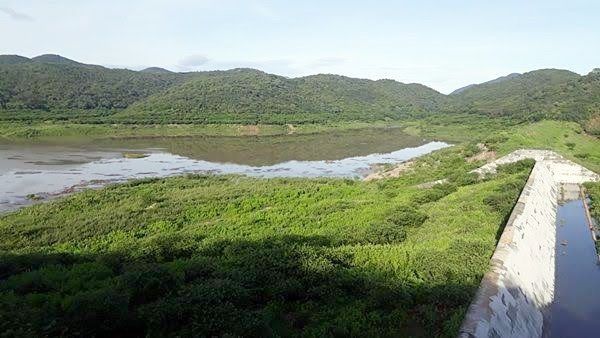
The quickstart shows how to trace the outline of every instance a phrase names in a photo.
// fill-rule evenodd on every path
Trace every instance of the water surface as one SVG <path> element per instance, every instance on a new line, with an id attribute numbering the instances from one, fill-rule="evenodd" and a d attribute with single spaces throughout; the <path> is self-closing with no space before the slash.
<path id="1" fill-rule="evenodd" d="M 135 178 L 160 177 L 189 173 L 239 174 L 262 177 L 360 177 L 370 173 L 374 164 L 397 163 L 449 146 L 443 142 L 433 142 L 405 134 L 399 128 L 371 129 L 317 134 L 262 137 L 199 137 L 122 139 L 114 140 L 67 139 L 14 143 L 0 143 L 0 211 L 9 210 L 32 202 L 27 196 L 32 194 L 43 199 L 87 187 L 94 187 Z"/>
<path id="2" fill-rule="evenodd" d="M 564 189 L 571 191 L 571 197 L 561 202 L 558 207 L 557 214 L 555 278 L 555 293 L 554 302 L 550 305 L 549 322 L 549 337 L 599 337 L 598 316 L 600 312 L 600 298 L 597 294 L 600 283 L 600 266 L 597 259 L 595 247 L 586 217 L 583 201 L 577 195 L 579 187 L 565 186 Z"/>

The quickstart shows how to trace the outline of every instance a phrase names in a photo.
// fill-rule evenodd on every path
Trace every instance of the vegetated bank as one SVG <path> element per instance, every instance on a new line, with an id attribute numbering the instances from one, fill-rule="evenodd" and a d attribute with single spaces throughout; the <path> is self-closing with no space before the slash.
<path id="1" fill-rule="evenodd" d="M 202 335 L 281 335 L 454 336 L 483 274 L 487 271 L 499 232 L 529 174 L 532 163 L 526 162 L 501 167 L 498 175 L 480 180 L 467 172 L 479 164 L 465 161 L 471 150 L 461 145 L 417 159 L 412 170 L 399 178 L 368 182 L 337 179 L 254 179 L 236 176 L 192 176 L 138 181 L 80 193 L 63 199 L 23 209 L 0 217 L 0 330 L 11 335 Z M 414 185 L 449 176 L 451 182 L 428 189 L 418 189 Z"/>
<path id="2" fill-rule="evenodd" d="M 585 191 L 589 200 L 589 207 L 590 215 L 595 223 L 593 231 L 596 233 L 596 241 L 595 243 L 597 252 L 600 256 L 600 182 L 591 182 L 585 184 Z"/>
<path id="3" fill-rule="evenodd" d="M 600 69 L 583 76 L 566 70 L 544 69 L 508 76 L 462 88 L 449 95 L 445 95 L 423 85 L 386 80 L 375 81 L 328 74 L 321 74 L 295 78 L 288 78 L 252 69 L 234 69 L 226 71 L 179 73 L 155 70 L 135 71 L 84 64 L 56 55 L 44 55 L 31 59 L 10 55 L 0 55 L 0 121 L 30 123 L 46 121 L 94 124 L 138 124 L 142 125 L 165 124 L 231 124 L 254 125 L 319 124 L 354 122 L 397 121 L 461 114 L 484 117 L 507 118 L 513 121 L 528 122 L 548 119 L 578 122 L 591 134 L 598 134 L 600 123 Z"/>
<path id="4" fill-rule="evenodd" d="M 486 270 L 498 237 L 531 168 L 529 161 L 501 168 L 498 175 L 479 180 L 467 172 L 483 163 L 477 156 L 483 150 L 500 156 L 521 147 L 551 148 L 597 172 L 600 167 L 600 147 L 593 135 L 597 112 L 597 71 L 582 77 L 572 73 L 545 71 L 532 72 L 473 87 L 445 96 L 423 86 L 322 75 L 292 80 L 252 70 L 183 74 L 145 72 L 143 81 L 137 72 L 113 70 L 54 57 L 39 60 L 0 59 L 0 131 L 6 139 L 76 136 L 246 135 L 325 131 L 335 128 L 354 128 L 375 123 L 403 128 L 408 133 L 457 141 L 460 145 L 418 159 L 401 177 L 368 182 L 334 179 L 254 179 L 235 176 L 193 176 L 138 181 L 83 193 L 0 216 L 0 329 L 10 335 L 156 335 L 365 336 L 455 336 L 467 307 Z M 421 190 L 418 185 L 448 177 L 448 183 Z M 485 104 L 497 96 L 502 102 Z"/>

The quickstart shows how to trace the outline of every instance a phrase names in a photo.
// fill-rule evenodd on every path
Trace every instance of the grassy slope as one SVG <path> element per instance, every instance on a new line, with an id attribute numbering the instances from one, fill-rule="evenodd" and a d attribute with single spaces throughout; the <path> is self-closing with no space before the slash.
<path id="1" fill-rule="evenodd" d="M 468 142 L 472 143 L 477 142 L 485 143 L 490 148 L 497 151 L 499 155 L 505 155 L 517 149 L 524 148 L 547 149 L 556 151 L 567 158 L 583 165 L 596 172 L 600 172 L 600 141 L 597 137 L 586 134 L 578 123 L 559 121 L 542 121 L 541 122 L 510 125 L 507 121 L 490 119 L 481 120 L 466 116 L 460 116 L 450 119 L 441 119 L 437 121 L 427 120 L 409 123 L 405 131 L 414 135 L 421 135 L 425 137 L 437 137 L 442 139 L 460 143 Z"/>
<path id="2" fill-rule="evenodd" d="M 460 146 L 420 158 L 414 171 L 401 178 L 369 183 L 350 180 L 322 179 L 314 180 L 292 179 L 263 180 L 231 176 L 196 176 L 141 181 L 80 193 L 68 198 L 20 210 L 0 218 L 0 295 L 0 330 L 15 334 L 104 333 L 141 334 L 149 329 L 156 334 L 217 335 L 226 333 L 246 335 L 351 335 L 390 336 L 443 334 L 454 337 L 464 312 L 487 267 L 496 242 L 496 236 L 526 177 L 526 172 L 504 172 L 490 181 L 474 183 L 465 173 L 476 164 L 466 163 Z M 455 184 L 428 190 L 417 190 L 410 185 L 451 175 Z"/>
<path id="3" fill-rule="evenodd" d="M 291 134 L 302 134 L 342 130 L 369 128 L 403 126 L 398 122 L 386 122 L 380 121 L 371 123 L 365 122 L 344 122 L 325 124 L 275 125 L 209 124 L 205 125 L 185 124 L 153 125 L 118 124 L 89 124 L 55 123 L 50 122 L 29 124 L 9 122 L 0 123 L 0 138 L 9 141 L 15 141 L 27 139 L 37 139 L 63 137 L 119 138 L 140 137 L 214 136 L 278 135 Z"/>
<path id="4" fill-rule="evenodd" d="M 600 182 L 594 182 L 592 183 L 588 183 L 585 185 L 587 193 L 590 199 L 590 205 L 589 203 L 590 210 L 592 217 L 596 220 L 597 226 L 600 226 Z"/>

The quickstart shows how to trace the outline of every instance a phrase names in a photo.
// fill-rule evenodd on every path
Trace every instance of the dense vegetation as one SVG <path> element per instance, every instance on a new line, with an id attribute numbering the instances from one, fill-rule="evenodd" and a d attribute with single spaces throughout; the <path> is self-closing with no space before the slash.
<path id="1" fill-rule="evenodd" d="M 593 231 L 595 231 L 596 235 L 600 234 L 600 182 L 589 182 L 585 184 L 585 190 L 587 195 L 589 199 L 589 207 L 591 216 L 594 222 L 595 222 Z M 600 254 L 600 240 L 596 240 L 595 245 L 597 254 Z"/>
<path id="2" fill-rule="evenodd" d="M 184 80 L 184 75 L 161 74 L 104 68 L 100 66 L 86 65 L 56 56 L 44 56 L 24 62 L 11 63 L 9 58 L 0 63 L 0 106 L 2 118 L 15 120 L 46 119 L 73 119 L 106 115 L 111 114 L 113 110 L 126 108 L 134 102 Z"/>
<path id="3" fill-rule="evenodd" d="M 388 119 L 396 120 L 409 117 L 420 112 L 438 109 L 443 99 L 442 95 L 427 87 L 414 84 L 408 85 L 389 80 L 375 81 L 349 78 L 335 75 L 318 75 L 294 79 L 290 79 L 250 69 L 237 69 L 229 71 L 202 74 L 180 85 L 172 87 L 163 92 L 136 103 L 114 117 L 154 123 L 163 123 L 171 121 L 203 123 L 305 123 L 310 122 L 363 120 L 370 121 Z"/>
<path id="4" fill-rule="evenodd" d="M 172 136 L 195 135 L 272 135 L 394 125 L 413 135 L 457 141 L 462 144 L 421 158 L 402 177 L 370 182 L 336 179 L 255 179 L 236 176 L 191 176 L 137 181 L 82 193 L 0 216 L 0 333 L 13 336 L 455 336 L 467 306 L 487 269 L 496 241 L 533 164 L 531 160 L 501 167 L 496 175 L 481 179 L 467 173 L 482 163 L 472 158 L 481 151 L 480 143 L 498 156 L 523 147 L 553 149 L 595 171 L 600 170 L 598 139 L 583 132 L 599 133 L 600 71 L 583 76 L 557 69 L 515 74 L 479 85 L 471 85 L 447 96 L 417 84 L 404 84 L 389 80 L 372 81 L 333 75 L 318 75 L 292 79 L 249 69 L 181 74 L 154 67 L 137 72 L 83 64 L 53 54 L 32 58 L 0 55 L 0 136 L 10 138 Z M 598 217 L 598 185 L 588 185 L 594 216 Z M 448 177 L 449 182 L 422 189 L 419 184 Z M 548 118 L 578 122 L 550 121 L 532 122 Z"/>
<path id="5" fill-rule="evenodd" d="M 594 218 L 598 226 L 600 226 L 600 182 L 591 182 L 585 184 L 586 191 L 588 196 L 589 196 L 590 202 L 589 204 L 591 216 Z"/>
<path id="6" fill-rule="evenodd" d="M 496 176 L 480 180 L 466 172 L 479 164 L 464 160 L 474 152 L 471 146 L 449 148 L 419 159 L 412 170 L 400 178 L 371 182 L 335 179 L 254 179 L 235 176 L 193 176 L 138 181 L 80 193 L 64 199 L 30 207 L 0 218 L 0 331 L 15 336 L 77 335 L 270 336 L 455 336 L 466 309 L 486 269 L 502 225 L 526 180 L 531 162 L 501 168 Z M 450 176 L 450 182 L 421 190 L 414 185 Z"/>
<path id="7" fill-rule="evenodd" d="M 46 55 L 30 59 L 12 55 L 1 55 L 0 60 L 0 120 L 15 121 L 67 120 L 82 123 L 129 123 L 152 124 L 186 123 L 253 124 L 320 123 L 333 122 L 399 120 L 465 113 L 481 116 L 508 117 L 515 121 L 535 121 L 543 119 L 556 119 L 580 122 L 589 132 L 598 133 L 600 129 L 600 71 L 594 71 L 585 76 L 562 70 L 548 69 L 521 74 L 514 74 L 482 84 L 465 87 L 450 95 L 444 95 L 420 84 L 405 84 L 390 80 L 375 81 L 332 75 L 317 75 L 290 79 L 250 69 L 237 69 L 226 71 L 175 73 L 154 66 L 138 72 L 84 64 L 55 55 Z"/>
<path id="8" fill-rule="evenodd" d="M 526 73 L 521 75 L 517 74 L 478 85 L 471 86 L 450 95 L 451 102 L 448 110 L 455 111 L 476 113 L 494 116 L 508 116 L 514 119 L 534 121 L 544 119 L 553 119 L 575 121 L 583 121 L 590 130 L 598 133 L 597 120 L 600 116 L 600 72 L 596 70 L 583 77 L 569 71 L 552 69 L 545 69 Z"/>

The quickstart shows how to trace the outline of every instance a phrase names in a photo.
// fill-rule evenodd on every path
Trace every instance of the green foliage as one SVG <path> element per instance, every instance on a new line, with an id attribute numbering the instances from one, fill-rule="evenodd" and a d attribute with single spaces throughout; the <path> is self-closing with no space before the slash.
<path id="1" fill-rule="evenodd" d="M 437 184 L 430 188 L 421 190 L 413 195 L 412 199 L 415 203 L 419 204 L 423 204 L 437 201 L 442 198 L 458 190 L 455 184 L 445 183 L 441 184 Z"/>
<path id="2" fill-rule="evenodd" d="M 585 183 L 585 187 L 587 194 L 590 201 L 589 206 L 591 215 L 595 220 L 598 225 L 600 225 L 600 182 L 589 182 Z"/>
<path id="3" fill-rule="evenodd" d="M 55 55 L 45 55 L 31 59 L 15 56 L 5 55 L 0 57 L 0 120 L 29 122 L 50 120 L 83 123 L 171 124 L 175 123 L 214 124 L 296 124 L 359 121 L 382 121 L 433 118 L 463 114 L 499 118 L 505 117 L 512 121 L 529 122 L 551 119 L 577 121 L 591 133 L 597 133 L 600 96 L 600 75 L 595 71 L 583 77 L 569 71 L 548 69 L 513 75 L 466 88 L 447 96 L 420 84 L 405 84 L 390 80 L 375 81 L 323 74 L 291 79 L 251 69 L 236 69 L 224 71 L 177 73 L 154 67 L 139 72 L 84 64 Z"/>
<path id="4" fill-rule="evenodd" d="M 494 210 L 506 215 L 509 214 L 514 206 L 523 186 L 523 181 L 527 179 L 527 178 L 536 161 L 530 159 L 526 159 L 513 163 L 499 166 L 497 170 L 500 175 L 516 175 L 513 179 L 506 182 L 500 186 L 491 194 L 485 197 L 484 202 L 486 204 Z"/>
<path id="5" fill-rule="evenodd" d="M 142 180 L 81 193 L 0 216 L 0 331 L 9 335 L 24 336 L 80 335 L 85 336 L 353 336 L 455 335 L 461 318 L 487 268 L 496 243 L 495 235 L 507 215 L 481 202 L 489 195 L 512 186 L 515 199 L 527 173 L 505 171 L 492 179 L 463 186 L 445 183 L 426 190 L 412 186 L 452 173 L 470 170 L 459 149 L 450 149 L 416 160 L 414 168 L 429 168 L 379 182 L 330 179 L 254 179 L 242 177 L 193 175 L 164 179 Z"/>
<path id="6" fill-rule="evenodd" d="M 525 159 L 516 162 L 498 165 L 496 169 L 498 173 L 509 174 L 515 174 L 521 172 L 530 170 L 535 164 L 535 160 L 531 159 Z"/>
<path id="7" fill-rule="evenodd" d="M 389 213 L 386 219 L 389 222 L 395 225 L 405 227 L 414 227 L 419 226 L 423 224 L 427 218 L 427 215 L 422 212 L 411 206 L 407 206 L 403 205 L 395 208 Z"/>
<path id="8" fill-rule="evenodd" d="M 1 119 L 21 120 L 58 119 L 99 118 L 108 114 L 112 114 L 111 110 L 125 108 L 134 102 L 164 89 L 185 80 L 188 76 L 182 75 L 144 73 L 126 70 L 108 69 L 100 66 L 86 65 L 75 63 L 45 62 L 25 62 L 13 64 L 0 64 L 0 106 L 4 111 L 0 115 Z"/>
<path id="9" fill-rule="evenodd" d="M 598 112 L 598 100 L 600 96 L 600 76 L 593 72 L 583 77 L 570 71 L 553 69 L 543 69 L 521 74 L 515 74 L 463 89 L 450 95 L 451 101 L 447 109 L 451 111 L 467 112 L 492 116 L 508 116 L 514 120 L 533 122 L 545 119 L 555 119 L 580 122 L 584 124 L 593 114 Z"/>

